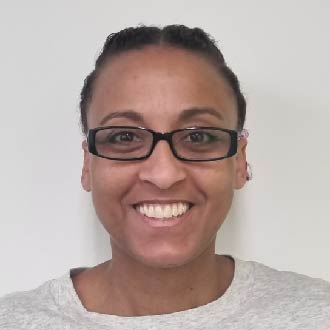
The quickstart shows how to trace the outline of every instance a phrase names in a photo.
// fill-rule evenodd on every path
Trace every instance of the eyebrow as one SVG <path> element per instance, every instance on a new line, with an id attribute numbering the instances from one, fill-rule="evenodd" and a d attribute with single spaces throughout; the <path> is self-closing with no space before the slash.
<path id="1" fill-rule="evenodd" d="M 183 110 L 179 116 L 179 121 L 185 121 L 195 116 L 199 115 L 208 114 L 213 116 L 217 118 L 217 119 L 224 120 L 224 118 L 216 109 L 209 107 L 194 107 L 190 108 Z"/>
<path id="2" fill-rule="evenodd" d="M 144 119 L 142 115 L 139 113 L 135 111 L 131 110 L 126 110 L 124 111 L 118 111 L 111 113 L 107 115 L 101 120 L 100 124 L 103 125 L 108 121 L 115 118 L 123 118 L 130 119 L 136 122 L 139 122 L 144 123 Z"/>
<path id="3" fill-rule="evenodd" d="M 193 117 L 200 115 L 208 114 L 213 116 L 217 118 L 217 119 L 224 120 L 224 118 L 216 109 L 209 107 L 193 107 L 191 108 L 185 109 L 180 113 L 179 118 L 178 117 L 179 122 L 183 122 Z M 101 120 L 100 124 L 103 125 L 110 120 L 116 118 L 124 118 L 132 120 L 136 122 L 143 123 L 145 122 L 144 119 L 143 115 L 135 111 L 131 110 L 127 110 L 123 111 L 116 111 L 111 113 L 107 115 Z"/>

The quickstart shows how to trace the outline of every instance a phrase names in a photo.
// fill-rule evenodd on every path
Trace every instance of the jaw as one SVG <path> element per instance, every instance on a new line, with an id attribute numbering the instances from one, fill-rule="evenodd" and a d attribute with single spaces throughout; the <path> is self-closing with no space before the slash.
<path id="1" fill-rule="evenodd" d="M 215 250 L 215 240 L 218 228 L 220 227 L 219 218 L 213 217 L 211 223 L 202 223 L 199 219 L 207 217 L 201 214 L 198 205 L 194 205 L 183 216 L 173 220 L 164 220 L 150 219 L 139 213 L 131 206 L 129 210 L 125 215 L 125 229 L 119 233 L 113 233 L 111 240 L 113 248 L 113 258 L 118 258 L 118 260 L 127 260 L 139 267 L 154 268 L 159 269 L 180 267 L 194 261 L 201 254 L 206 250 L 213 254 Z"/>

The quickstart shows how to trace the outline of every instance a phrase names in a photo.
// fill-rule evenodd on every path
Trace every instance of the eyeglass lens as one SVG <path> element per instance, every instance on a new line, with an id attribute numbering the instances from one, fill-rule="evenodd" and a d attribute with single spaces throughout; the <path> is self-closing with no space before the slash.
<path id="1" fill-rule="evenodd" d="M 213 129 L 196 128 L 192 129 L 185 129 L 175 132 L 172 136 L 172 141 L 173 147 L 178 156 L 186 159 L 197 160 L 195 159 L 204 160 L 225 157 L 230 149 L 231 141 L 231 137 L 229 133 L 218 129 Z M 153 134 L 149 131 L 137 128 L 106 128 L 96 132 L 95 139 L 95 146 L 98 154 L 109 158 L 126 159 L 141 158 L 149 154 L 153 144 Z"/>

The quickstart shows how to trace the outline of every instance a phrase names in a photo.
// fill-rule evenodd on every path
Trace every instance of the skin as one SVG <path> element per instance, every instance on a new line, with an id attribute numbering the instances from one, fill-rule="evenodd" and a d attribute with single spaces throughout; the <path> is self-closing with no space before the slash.
<path id="1" fill-rule="evenodd" d="M 75 289 L 83 304 L 89 311 L 126 316 L 162 314 L 189 309 L 206 304 L 223 295 L 233 279 L 234 265 L 232 259 L 214 254 L 216 233 L 225 219 L 231 205 L 234 191 L 243 187 L 246 181 L 246 139 L 241 139 L 238 145 L 238 153 L 234 156 L 220 161 L 195 163 L 177 160 L 173 155 L 166 141 L 160 141 L 150 157 L 143 161 L 121 162 L 99 158 L 88 153 L 86 143 L 83 141 L 84 159 L 82 174 L 82 185 L 86 191 L 91 192 L 96 213 L 111 238 L 112 260 L 85 271 L 73 278 Z M 213 126 L 236 130 L 237 114 L 235 98 L 229 85 L 208 60 L 188 51 L 162 46 L 149 46 L 142 49 L 126 52 L 110 60 L 103 68 L 96 82 L 93 96 L 88 112 L 88 124 L 90 128 L 109 125 L 124 125 L 141 126 L 161 132 L 167 132 L 180 128 L 195 126 Z M 189 201 L 194 204 L 187 217 L 177 226 L 162 228 L 154 228 L 139 220 L 138 214 L 131 205 L 144 200 Z M 206 107 L 215 109 L 224 119 L 206 113 L 194 116 L 182 122 L 177 121 L 183 110 L 193 107 Z M 100 123 L 108 114 L 127 110 L 136 111 L 144 117 L 144 123 L 127 118 L 116 118 Z"/>

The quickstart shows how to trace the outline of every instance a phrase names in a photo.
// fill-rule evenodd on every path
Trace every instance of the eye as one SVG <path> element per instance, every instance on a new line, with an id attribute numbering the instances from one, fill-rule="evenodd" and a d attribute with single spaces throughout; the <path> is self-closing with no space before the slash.
<path id="1" fill-rule="evenodd" d="M 194 131 L 196 132 L 189 133 L 186 138 L 187 138 L 188 142 L 197 143 L 210 143 L 217 140 L 218 139 L 216 135 L 211 134 L 210 132 L 202 131 Z"/>
<path id="2" fill-rule="evenodd" d="M 108 135 L 107 141 L 110 143 L 123 143 L 140 141 L 140 139 L 137 135 L 132 132 L 126 131 L 120 131 L 122 132 L 113 133 Z"/>

